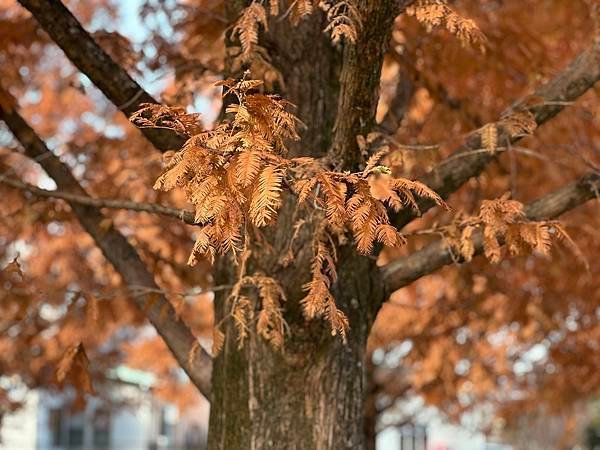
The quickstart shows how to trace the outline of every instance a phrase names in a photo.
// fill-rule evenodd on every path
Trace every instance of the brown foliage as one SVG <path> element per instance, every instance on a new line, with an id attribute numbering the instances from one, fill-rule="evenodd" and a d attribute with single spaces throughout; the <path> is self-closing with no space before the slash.
<path id="1" fill-rule="evenodd" d="M 376 395 L 389 399 L 412 393 L 456 416 L 475 405 L 490 401 L 507 417 L 522 408 L 543 402 L 559 409 L 598 392 L 600 368 L 595 353 L 600 331 L 597 314 L 600 273 L 596 263 L 586 269 L 583 260 L 596 261 L 599 250 L 597 205 L 585 206 L 559 222 L 526 220 L 523 205 L 586 171 L 598 171 L 597 143 L 600 138 L 597 92 L 589 92 L 549 125 L 539 128 L 529 108 L 544 104 L 534 96 L 500 116 L 505 107 L 551 77 L 581 50 L 598 25 L 591 13 L 594 1 L 555 2 L 550 9 L 540 0 L 494 2 L 419 0 L 396 20 L 382 73 L 378 120 L 396 115 L 387 146 L 371 146 L 381 135 L 356 136 L 363 159 L 359 170 L 347 171 L 329 158 L 305 157 L 316 149 L 302 148 L 305 129 L 287 98 L 286 84 L 273 31 L 284 21 L 292 31 L 317 15 L 340 55 L 366 32 L 359 2 L 255 1 L 227 19 L 225 2 L 144 2 L 142 14 L 149 36 L 138 45 L 153 52 L 135 53 L 124 35 L 100 30 L 95 36 L 108 53 L 125 66 L 161 70 L 164 104 L 144 104 L 130 119 L 138 128 L 168 128 L 186 141 L 160 157 L 131 125 L 87 84 L 17 2 L 0 0 L 0 59 L 3 69 L 0 110 L 18 109 L 92 194 L 98 197 L 193 206 L 196 226 L 148 214 L 114 210 L 102 226 L 120 229 L 136 247 L 178 315 L 197 337 L 212 337 L 215 354 L 225 344 L 224 323 L 213 324 L 213 304 L 207 290 L 226 290 L 228 316 L 240 347 L 255 332 L 280 352 L 291 334 L 287 314 L 297 301 L 306 320 L 325 319 L 325 331 L 346 340 L 355 326 L 332 293 L 338 284 L 339 249 L 351 243 L 358 253 L 378 257 L 380 265 L 413 253 L 440 236 L 458 263 L 398 291 L 380 313 L 371 336 L 370 351 L 392 351 L 399 342 L 410 342 L 411 349 L 397 366 L 376 369 Z M 124 360 L 159 373 L 166 393 L 188 393 L 168 374 L 176 364 L 161 342 L 151 339 L 123 355 L 124 339 L 115 332 L 129 326 L 134 335 L 146 317 L 130 301 L 144 289 L 129 289 L 74 218 L 71 209 L 59 201 L 46 201 L 2 184 L 0 235 L 0 373 L 19 375 L 29 387 L 67 382 L 91 393 L 91 377 Z M 392 211 L 417 210 L 421 197 L 446 207 L 439 195 L 415 179 L 442 161 L 467 136 L 480 136 L 482 148 L 471 150 L 498 157 L 490 167 L 447 201 L 458 214 L 439 207 L 400 231 L 390 224 Z M 245 265 L 253 239 L 275 230 L 289 198 L 296 208 L 285 267 L 294 268 L 296 254 L 290 241 L 299 240 L 306 254 L 307 278 L 297 281 L 301 295 L 292 299 L 278 280 L 279 265 L 272 273 L 254 273 Z M 3 131 L 0 142 L 0 173 L 36 184 L 50 183 L 39 167 L 18 153 L 16 143 Z M 237 255 L 239 275 L 235 286 L 212 286 L 209 261 L 221 254 Z M 92 17 L 100 17 L 100 28 L 112 29 L 113 1 L 69 2 L 77 17 L 87 26 Z M 545 356 L 523 373 L 518 370 L 525 354 L 538 344 L 544 346 Z M 231 101 L 216 124 L 210 124 L 223 97 L 211 85 L 217 83 Z M 481 236 L 485 254 L 493 265 L 474 257 L 474 242 Z M 156 25 L 163 16 L 180 36 L 176 41 Z M 525 400 L 516 406 L 498 392 L 517 391 Z M 525 138 L 521 144 L 508 146 L 501 131 Z M 202 123 L 194 107 L 199 99 L 207 103 Z M 189 351 L 190 362 L 201 349 L 197 339 Z M 562 237 L 570 251 L 551 244 Z M 100 351 L 107 342 L 114 342 L 111 352 Z M 302 111 L 308 129 L 313 118 Z M 226 33 L 232 45 L 225 49 Z"/>

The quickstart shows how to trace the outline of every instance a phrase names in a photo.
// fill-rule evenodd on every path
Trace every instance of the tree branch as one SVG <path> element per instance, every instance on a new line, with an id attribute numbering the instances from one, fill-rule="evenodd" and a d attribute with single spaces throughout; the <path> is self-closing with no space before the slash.
<path id="1" fill-rule="evenodd" d="M 526 96 L 514 104 L 509 110 L 525 109 L 533 114 L 538 126 L 552 118 L 564 109 L 566 105 L 580 97 L 600 79 L 600 38 L 596 38 L 591 46 L 582 53 L 551 81 L 538 88 L 531 96 Z M 470 135 L 462 145 L 452 153 L 447 160 L 440 163 L 429 173 L 418 179 L 433 189 L 445 199 L 471 178 L 481 173 L 487 165 L 497 157 L 489 152 L 473 152 L 483 147 L 479 132 Z M 393 224 L 400 230 L 417 216 L 413 211 L 407 209 L 391 217 Z M 505 145 L 517 142 L 522 137 L 516 136 L 511 137 L 502 125 L 498 122 L 498 145 Z M 436 205 L 431 201 L 419 197 L 418 204 L 422 213 Z M 527 101 L 535 100 L 530 107 Z"/>
<path id="2" fill-rule="evenodd" d="M 391 262 L 382 268 L 383 278 L 390 292 L 400 289 L 418 279 L 454 262 L 456 257 L 441 238 L 421 250 L 406 257 Z M 578 206 L 593 198 L 597 198 L 600 190 L 600 174 L 594 172 L 584 176 L 575 182 L 557 190 L 529 204 L 525 209 L 526 217 L 532 221 L 546 220 L 558 217 L 565 212 Z M 479 232 L 473 235 L 475 254 L 483 253 L 483 235 Z"/>
<path id="3" fill-rule="evenodd" d="M 82 72 L 97 86 L 112 103 L 128 117 L 140 108 L 141 103 L 159 103 L 148 93 L 118 64 L 104 51 L 65 6 L 60 0 L 19 0 L 20 4 L 30 11 L 42 27 L 73 63 Z M 184 137 L 177 134 L 173 130 L 161 129 L 142 129 L 142 133 L 156 148 L 162 151 L 179 149 L 185 141 Z"/>
<path id="4" fill-rule="evenodd" d="M 194 219 L 195 215 L 192 211 L 170 207 L 154 203 L 137 202 L 125 200 L 96 198 L 88 196 L 73 194 L 56 190 L 46 190 L 24 182 L 14 179 L 0 176 L 0 182 L 11 186 L 15 188 L 27 191 L 35 195 L 40 197 L 61 199 L 71 203 L 75 203 L 99 208 L 120 209 L 164 215 L 177 218 L 188 224 L 197 225 Z"/>
<path id="5" fill-rule="evenodd" d="M 357 134 L 365 136 L 374 128 L 376 110 L 379 97 L 379 88 L 383 58 L 390 38 L 391 28 L 394 18 L 415 0 L 403 0 L 397 1 L 361 0 L 357 5 L 362 21 L 356 44 L 347 44 L 344 49 L 344 56 L 340 79 L 340 91 L 336 117 L 333 129 L 332 144 L 332 152 L 335 160 L 344 170 L 356 170 L 362 160 L 356 139 Z"/>
<path id="6" fill-rule="evenodd" d="M 210 381 L 212 366 L 212 359 L 208 353 L 201 348 L 189 356 L 192 348 L 197 348 L 197 341 L 187 326 L 177 315 L 169 302 L 164 295 L 156 292 L 141 296 L 134 294 L 133 299 L 138 307 L 143 310 L 171 351 L 178 362 L 201 392 L 208 398 L 210 394 Z M 94 240 L 106 258 L 121 276 L 128 286 L 143 286 L 152 290 L 160 289 L 152 276 L 134 248 L 120 232 L 112 225 L 107 229 L 101 226 L 105 218 L 97 206 L 80 204 L 70 199 L 69 204 L 82 226 Z M 3 120 L 23 147 L 27 156 L 36 160 L 53 179 L 60 190 L 81 197 L 89 197 L 67 167 L 49 150 L 41 139 L 15 110 L 7 111 L 0 106 L 0 120 Z"/>

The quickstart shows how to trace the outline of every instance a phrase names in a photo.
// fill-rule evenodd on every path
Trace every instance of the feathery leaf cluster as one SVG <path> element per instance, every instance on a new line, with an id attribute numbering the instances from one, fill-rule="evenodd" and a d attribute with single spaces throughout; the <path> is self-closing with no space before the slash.
<path id="1" fill-rule="evenodd" d="M 380 151 L 370 157 L 363 171 L 355 173 L 331 171 L 322 161 L 306 157 L 286 159 L 286 141 L 299 139 L 296 129 L 297 119 L 289 110 L 290 104 L 277 96 L 258 93 L 262 83 L 258 80 L 224 80 L 217 85 L 224 86 L 225 95 L 234 94 L 239 102 L 227 106 L 228 119 L 212 130 L 201 130 L 193 135 L 189 116 L 183 110 L 148 106 L 133 117 L 147 125 L 154 120 L 161 126 L 171 126 L 190 137 L 180 151 L 169 155 L 165 170 L 155 183 L 155 189 L 168 191 L 177 187 L 184 190 L 188 200 L 195 206 L 195 220 L 200 226 L 188 264 L 195 264 L 199 257 L 242 252 L 242 269 L 240 278 L 231 295 L 231 312 L 241 345 L 248 334 L 248 325 L 256 319 L 257 332 L 275 347 L 282 348 L 284 323 L 280 304 L 286 297 L 275 279 L 263 276 L 245 274 L 245 261 L 248 257 L 248 228 L 263 227 L 275 222 L 284 191 L 289 186 L 298 196 L 298 204 L 312 205 L 321 217 L 314 233 L 311 280 L 303 286 L 307 294 L 302 302 L 307 319 L 323 318 L 330 324 L 332 334 L 346 338 L 348 319 L 336 305 L 330 289 L 336 278 L 336 237 L 339 243 L 346 242 L 345 233 L 350 232 L 360 253 L 369 254 L 377 243 L 389 246 L 399 246 L 406 240 L 390 223 L 388 208 L 398 211 L 404 208 L 418 209 L 415 195 L 428 198 L 441 205 L 446 205 L 436 193 L 420 182 L 391 177 L 389 168 L 377 164 L 388 149 Z M 256 287 L 261 307 L 255 319 L 256 309 L 250 297 L 241 293 L 241 288 Z"/>

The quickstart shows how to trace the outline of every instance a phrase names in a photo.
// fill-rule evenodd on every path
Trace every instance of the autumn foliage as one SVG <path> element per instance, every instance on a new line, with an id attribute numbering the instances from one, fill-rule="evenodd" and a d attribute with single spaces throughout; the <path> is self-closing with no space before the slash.
<path id="1" fill-rule="evenodd" d="M 424 0 L 396 2 L 388 15 L 372 1 L 251 1 L 241 5 L 220 1 L 142 2 L 137 16 L 144 36 L 129 35 L 123 22 L 113 30 L 122 8 L 111 1 L 74 2 L 0 1 L 0 118 L 7 125 L 0 134 L 0 261 L 0 374 L 14 375 L 27 387 L 76 385 L 83 394 L 103 395 L 102 383 L 109 368 L 124 363 L 159 373 L 159 391 L 169 398 L 189 398 L 190 384 L 176 374 L 179 366 L 206 396 L 210 391 L 211 354 L 225 367 L 234 350 L 245 359 L 265 342 L 274 362 L 305 368 L 310 355 L 351 352 L 369 339 L 364 353 L 369 385 L 364 415 L 385 425 L 408 397 L 419 397 L 456 420 L 467 411 L 491 405 L 496 418 L 544 405 L 545 411 L 568 410 L 598 392 L 599 293 L 598 174 L 600 45 L 597 5 L 592 1 L 526 1 Z M 46 7 L 59 9 L 64 2 L 84 28 L 71 42 L 42 18 Z M 94 43 L 95 65 L 76 44 L 82 36 Z M 344 288 L 363 284 L 369 304 Z M 0 408 L 14 407 L 7 394 L 0 390 Z M 148 335 L 147 318 L 165 342 Z M 377 68 L 360 66 L 380 52 Z M 120 71 L 104 70 L 101 61 L 115 63 Z M 315 57 L 314 74 L 303 65 Z M 364 266 L 380 274 L 373 279 Z"/>

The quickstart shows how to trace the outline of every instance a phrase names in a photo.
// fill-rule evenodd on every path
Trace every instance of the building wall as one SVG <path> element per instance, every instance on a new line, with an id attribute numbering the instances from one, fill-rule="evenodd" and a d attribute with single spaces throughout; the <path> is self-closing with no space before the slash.
<path id="1" fill-rule="evenodd" d="M 38 433 L 37 412 L 39 396 L 36 392 L 26 394 L 24 406 L 15 412 L 4 416 L 0 433 L 0 450 L 37 450 L 36 444 Z"/>
<path id="2" fill-rule="evenodd" d="M 120 395 L 125 396 L 131 401 L 133 406 L 121 409 L 111 416 L 111 449 L 148 450 L 152 441 L 156 439 L 156 422 L 159 420 L 153 407 L 153 399 L 150 395 L 140 391 L 134 387 L 127 386 L 121 389 Z"/>
<path id="3" fill-rule="evenodd" d="M 94 442 L 94 422 L 97 412 L 103 405 L 98 399 L 90 398 L 84 411 L 71 415 L 67 408 L 62 408 L 68 396 L 44 390 L 33 390 L 26 393 L 24 406 L 15 412 L 6 415 L 0 430 L 0 450 L 91 450 L 97 447 Z M 155 398 L 150 390 L 127 384 L 116 384 L 111 395 L 121 401 L 126 400 L 130 405 L 111 410 L 108 415 L 108 440 L 106 450 L 162 450 L 174 448 L 175 427 L 178 416 L 176 408 L 171 405 L 167 405 Z M 82 423 L 82 445 L 76 447 L 66 444 L 69 426 L 76 423 Z M 51 416 L 60 412 L 61 427 L 53 427 Z M 61 429 L 61 445 L 55 446 L 55 428 Z"/>

